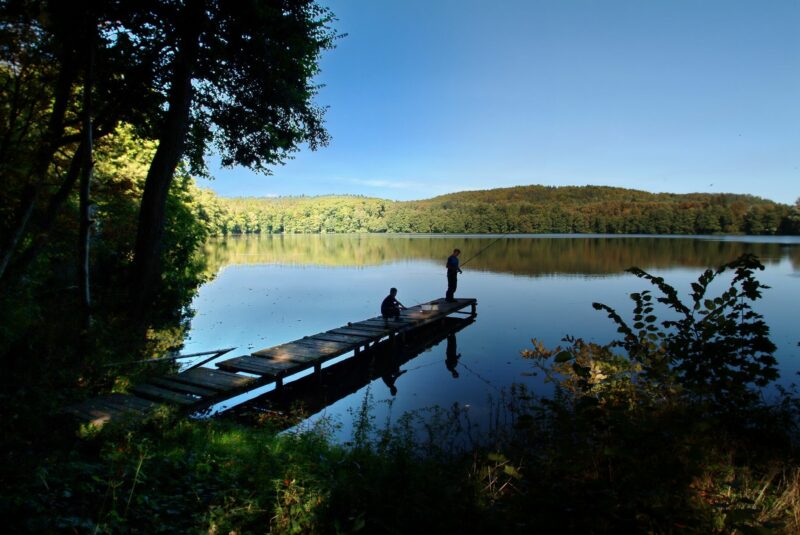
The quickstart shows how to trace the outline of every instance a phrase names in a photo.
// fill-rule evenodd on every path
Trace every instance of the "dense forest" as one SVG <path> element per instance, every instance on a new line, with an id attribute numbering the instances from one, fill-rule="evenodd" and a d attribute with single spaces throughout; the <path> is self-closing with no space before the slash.
<path id="1" fill-rule="evenodd" d="M 722 194 L 657 194 L 627 189 L 596 186 L 571 187 L 521 186 L 480 191 L 454 193 L 425 200 L 401 202 L 354 196 L 213 199 L 210 193 L 202 217 L 211 231 L 218 234 L 236 234 L 388 232 L 401 233 L 598 233 L 621 234 L 712 234 L 719 233 L 765 235 L 800 233 L 800 205 L 789 206 L 746 195 Z"/>

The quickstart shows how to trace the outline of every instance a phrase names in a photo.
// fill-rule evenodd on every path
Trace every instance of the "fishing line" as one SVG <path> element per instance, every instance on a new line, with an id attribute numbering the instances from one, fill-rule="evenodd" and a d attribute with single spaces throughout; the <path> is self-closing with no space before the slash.
<path id="1" fill-rule="evenodd" d="M 491 387 L 495 389 L 496 391 L 501 392 L 501 390 L 493 384 L 478 373 L 470 368 L 464 363 L 459 360 L 457 365 L 462 367 L 471 373 Z"/>
<path id="2" fill-rule="evenodd" d="M 482 249 L 477 253 L 473 255 L 462 263 L 459 265 L 463 266 L 481 254 L 501 239 L 508 236 L 511 233 L 506 233 L 499 236 Z"/>
<path id="3" fill-rule="evenodd" d="M 410 368 L 406 368 L 405 372 L 406 371 L 414 371 L 438 364 L 442 364 L 441 363 L 437 361 L 433 361 L 428 363 L 419 365 L 415 367 Z"/>

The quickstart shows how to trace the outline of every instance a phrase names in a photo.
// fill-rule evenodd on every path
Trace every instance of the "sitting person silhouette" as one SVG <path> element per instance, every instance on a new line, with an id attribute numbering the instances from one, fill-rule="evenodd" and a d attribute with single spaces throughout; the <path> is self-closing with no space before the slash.
<path id="1" fill-rule="evenodd" d="M 382 379 L 389 388 L 391 396 L 396 396 L 398 390 L 395 384 L 396 379 L 408 370 L 400 370 L 399 367 L 395 367 L 395 368 L 387 370 L 382 375 Z"/>
<path id="2" fill-rule="evenodd" d="M 381 313 L 385 321 L 390 318 L 399 319 L 401 309 L 405 309 L 406 307 L 396 299 L 397 292 L 397 288 L 391 288 L 390 293 L 383 301 L 381 305 Z"/>

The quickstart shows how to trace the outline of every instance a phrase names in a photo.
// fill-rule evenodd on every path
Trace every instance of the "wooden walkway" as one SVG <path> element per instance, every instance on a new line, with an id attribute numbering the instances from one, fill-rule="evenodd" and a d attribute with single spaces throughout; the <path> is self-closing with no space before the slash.
<path id="1" fill-rule="evenodd" d="M 111 420 L 126 417 L 142 417 L 159 405 L 164 404 L 175 406 L 187 413 L 195 412 L 255 388 L 274 383 L 277 388 L 281 388 L 286 378 L 311 368 L 318 374 L 323 363 L 351 352 L 355 355 L 385 340 L 402 339 L 415 329 L 441 322 L 448 316 L 468 308 L 470 317 L 476 315 L 477 299 L 463 298 L 450 302 L 439 299 L 403 310 L 399 320 L 384 320 L 380 316 L 344 325 L 338 328 L 216 363 L 216 368 L 195 367 L 173 375 L 151 379 L 133 388 L 130 394 L 113 394 L 88 400 L 64 410 L 82 422 L 100 426 Z"/>
<path id="2" fill-rule="evenodd" d="M 292 424 L 291 412 L 298 407 L 306 414 L 313 414 L 356 392 L 374 381 L 379 381 L 375 386 L 376 392 L 383 393 L 390 388 L 387 377 L 394 382 L 402 373 L 399 369 L 428 349 L 447 340 L 447 352 L 456 341 L 456 334 L 476 321 L 470 316 L 456 318 L 452 316 L 446 318 L 440 323 L 416 329 L 408 337 L 404 345 L 395 347 L 388 339 L 365 352 L 332 364 L 322 369 L 320 374 L 307 375 L 287 382 L 283 388 L 271 390 L 232 408 L 224 413 L 229 417 L 245 422 L 255 418 L 276 416 L 274 423 L 280 427 Z M 440 362 L 443 374 L 447 363 L 446 359 Z M 401 385 L 399 391 L 404 396 L 405 385 Z M 452 365 L 455 369 L 458 365 L 457 359 Z"/>

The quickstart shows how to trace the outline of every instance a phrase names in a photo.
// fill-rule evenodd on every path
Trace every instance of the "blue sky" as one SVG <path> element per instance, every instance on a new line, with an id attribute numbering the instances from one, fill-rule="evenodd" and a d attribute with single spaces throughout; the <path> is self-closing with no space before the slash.
<path id="1" fill-rule="evenodd" d="M 337 16 L 336 28 L 347 35 L 321 61 L 319 104 L 330 108 L 325 116 L 332 143 L 314 152 L 304 149 L 268 177 L 241 168 L 219 169 L 215 157 L 209 162 L 214 181 L 199 181 L 224 196 L 355 194 L 399 200 L 419 199 L 456 191 L 534 184 L 554 185 L 608 185 L 658 192 L 748 193 L 792 205 L 800 195 L 800 0 L 739 1 L 735 0 L 346 0 L 325 2 Z"/>

